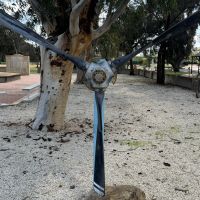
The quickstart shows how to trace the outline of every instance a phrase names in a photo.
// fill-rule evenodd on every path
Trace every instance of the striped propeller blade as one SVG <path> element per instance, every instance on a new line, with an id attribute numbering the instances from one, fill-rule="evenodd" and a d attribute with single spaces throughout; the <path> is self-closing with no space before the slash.
<path id="1" fill-rule="evenodd" d="M 105 176 L 104 157 L 104 92 L 99 92 L 95 91 L 94 104 L 94 143 L 93 147 L 94 157 L 94 176 L 93 185 L 95 192 L 101 196 L 104 196 L 105 194 Z"/>

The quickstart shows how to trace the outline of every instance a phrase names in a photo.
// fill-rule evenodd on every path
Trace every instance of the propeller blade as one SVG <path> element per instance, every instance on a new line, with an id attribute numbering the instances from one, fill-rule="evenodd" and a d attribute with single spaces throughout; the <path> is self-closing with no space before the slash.
<path id="1" fill-rule="evenodd" d="M 105 194 L 105 177 L 104 158 L 104 105 L 103 107 L 104 101 L 104 92 L 99 92 L 95 91 L 94 106 L 94 144 L 93 148 L 94 156 L 94 174 L 93 187 L 96 193 L 103 197 Z"/>
<path id="2" fill-rule="evenodd" d="M 112 60 L 111 66 L 117 68 L 121 66 L 127 62 L 132 58 L 138 54 L 142 52 L 152 46 L 158 44 L 167 40 L 183 32 L 194 25 L 196 25 L 200 20 L 200 11 L 198 11 L 175 25 L 170 28 L 157 37 L 149 43 L 146 45 L 140 48 L 135 51 L 133 51 L 129 54 L 125 56 L 123 56 L 113 61 Z"/>
<path id="3" fill-rule="evenodd" d="M 69 60 L 76 65 L 79 69 L 84 70 L 86 70 L 86 67 L 87 63 L 83 60 L 81 58 L 77 57 L 67 54 L 63 51 L 59 49 L 48 41 L 35 32 L 29 28 L 28 29 L 25 25 L 18 21 L 14 18 L 6 13 L 5 11 L 1 9 L 0 12 L 0 25 L 4 26 L 9 29 L 24 36 L 26 38 L 33 41 L 42 46 L 50 50 L 51 50 L 61 57 L 66 60 Z"/>

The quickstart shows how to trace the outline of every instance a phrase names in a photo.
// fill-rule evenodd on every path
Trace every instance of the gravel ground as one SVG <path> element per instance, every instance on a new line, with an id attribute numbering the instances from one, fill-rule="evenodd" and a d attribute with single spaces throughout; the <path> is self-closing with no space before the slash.
<path id="1" fill-rule="evenodd" d="M 106 181 L 107 185 L 134 185 L 142 189 L 146 194 L 148 200 L 200 200 L 200 194 L 200 105 L 200 99 L 195 98 L 194 92 L 172 86 L 159 86 L 150 80 L 135 76 L 119 75 L 116 85 L 110 86 L 106 93 L 105 130 L 105 149 Z M 92 132 L 93 94 L 83 86 L 77 85 L 72 85 L 68 105 L 68 111 L 66 115 L 66 129 L 60 132 L 52 133 L 34 131 L 27 127 L 32 118 L 33 120 L 37 105 L 37 100 L 11 107 L 0 107 L 0 200 L 75 200 L 90 190 L 92 185 Z"/>

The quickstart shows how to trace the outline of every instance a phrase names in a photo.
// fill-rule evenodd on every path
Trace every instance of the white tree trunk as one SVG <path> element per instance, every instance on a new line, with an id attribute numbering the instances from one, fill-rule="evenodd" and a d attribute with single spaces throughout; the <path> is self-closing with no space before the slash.
<path id="1" fill-rule="evenodd" d="M 49 131 L 55 131 L 63 129 L 64 125 L 64 117 L 68 96 L 70 89 L 71 80 L 73 69 L 73 65 L 71 62 L 65 61 L 55 57 L 52 58 L 51 52 L 45 49 L 46 48 L 41 48 L 41 92 L 38 106 L 36 114 L 32 127 L 34 129 L 41 130 L 45 128 Z M 91 37 L 82 35 L 81 34 L 69 41 L 65 34 L 62 34 L 58 39 L 55 45 L 59 48 L 63 50 L 69 48 L 71 54 L 78 56 L 87 49 L 91 42 Z"/>
<path id="2" fill-rule="evenodd" d="M 67 101 L 70 88 L 71 78 L 73 70 L 73 64 L 69 62 L 62 62 L 56 66 L 50 64 L 50 56 L 51 58 L 50 52 L 43 48 L 41 48 L 41 93 L 37 110 L 35 119 L 33 123 L 32 128 L 42 130 L 45 126 L 48 131 L 54 131 L 62 129 L 64 125 L 64 116 L 66 108 Z"/>

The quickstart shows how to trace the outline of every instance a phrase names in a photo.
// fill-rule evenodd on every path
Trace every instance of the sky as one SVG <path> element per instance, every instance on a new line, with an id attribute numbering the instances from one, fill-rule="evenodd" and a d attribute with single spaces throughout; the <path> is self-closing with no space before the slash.
<path id="1" fill-rule="evenodd" d="M 195 38 L 194 37 L 195 43 L 195 47 L 196 47 L 200 48 L 200 25 L 197 30 Z"/>

